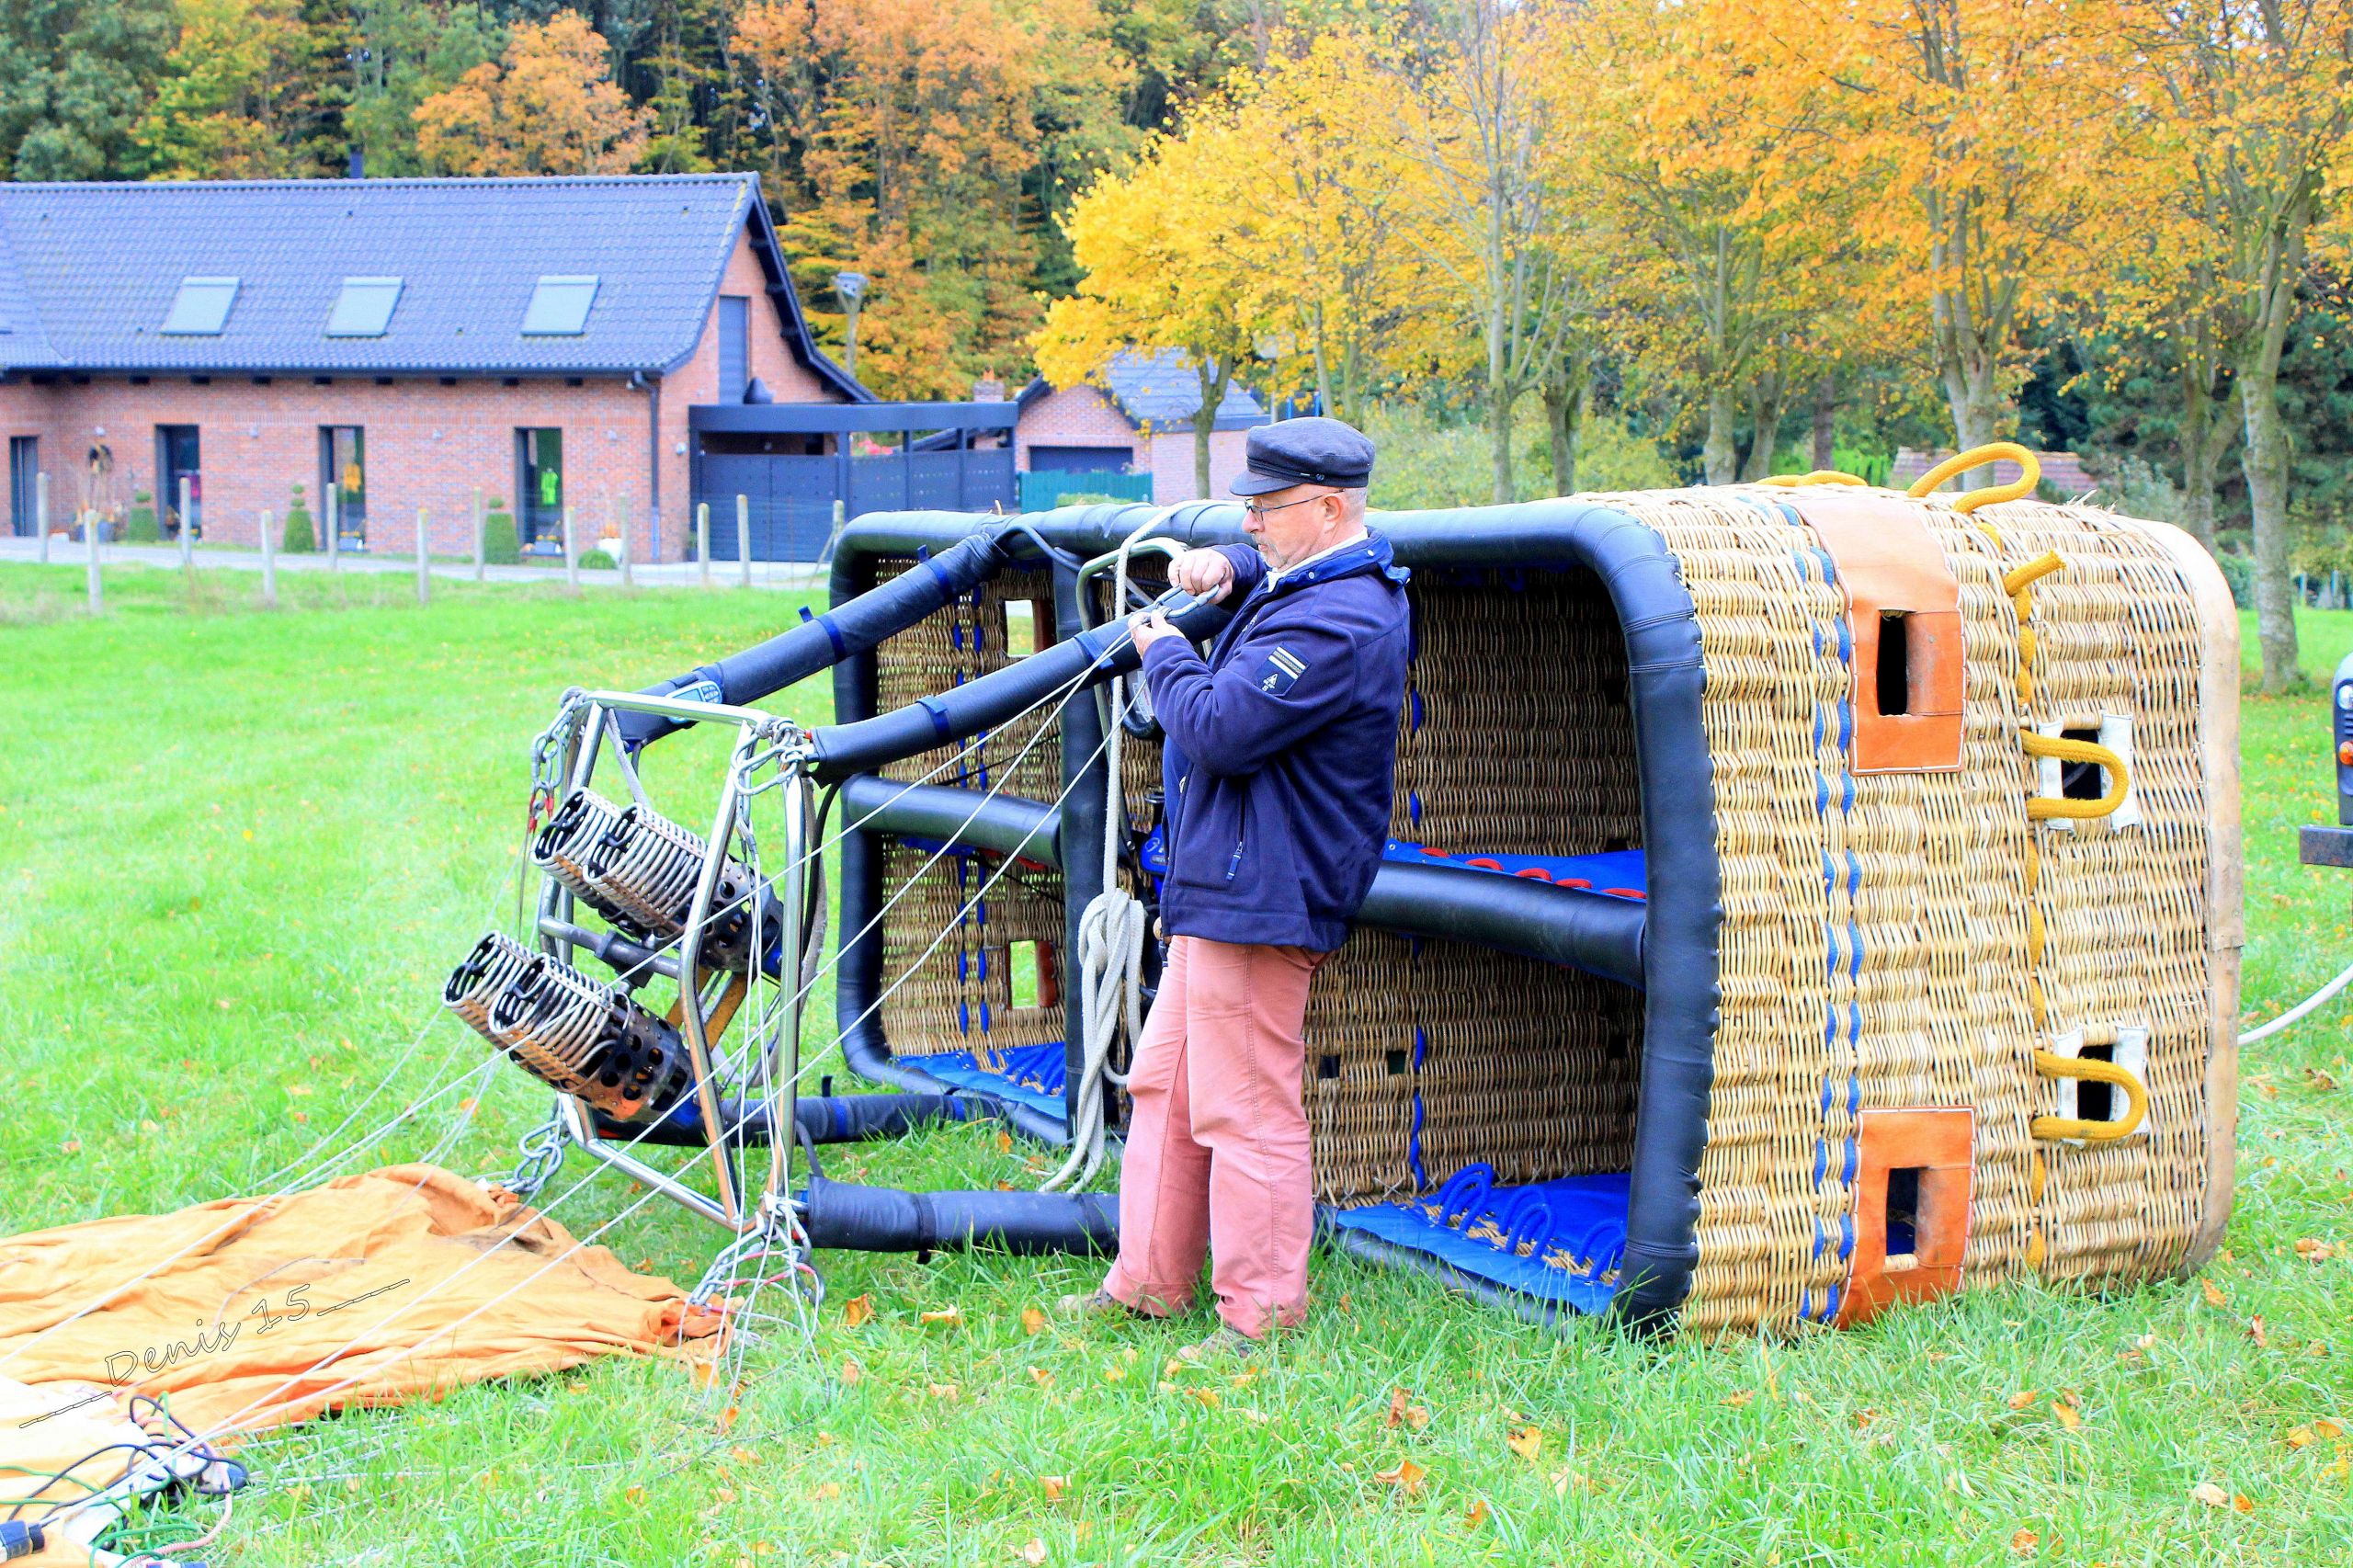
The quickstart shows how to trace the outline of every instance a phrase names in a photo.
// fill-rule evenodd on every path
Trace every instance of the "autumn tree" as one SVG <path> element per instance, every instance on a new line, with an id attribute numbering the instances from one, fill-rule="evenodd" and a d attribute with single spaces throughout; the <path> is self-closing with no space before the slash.
<path id="1" fill-rule="evenodd" d="M 1084 277 L 1076 295 L 1052 303 L 1034 344 L 1041 374 L 1059 386 L 1099 379 L 1115 358 L 1124 351 L 1174 350 L 1194 370 L 1199 390 L 1193 449 L 1197 493 L 1211 494 L 1209 429 L 1237 372 L 1272 325 L 1249 241 L 1231 222 L 1256 172 L 1232 121 L 1212 116 L 1178 137 L 1159 138 L 1131 173 L 1102 180 L 1078 200 L 1067 226 Z"/>
<path id="2" fill-rule="evenodd" d="M 632 104 L 612 79 L 604 40 L 578 13 L 560 10 L 543 25 L 517 22 L 500 62 L 474 66 L 448 89 L 426 98 L 415 108 L 418 157 L 432 172 L 477 176 L 558 175 L 626 172 L 635 166 L 647 143 L 649 114 Z"/>
<path id="3" fill-rule="evenodd" d="M 1566 6 L 1552 0 L 1439 0 L 1429 34 L 1382 72 L 1386 114 L 1369 132 L 1391 139 L 1401 165 L 1402 235 L 1427 268 L 1435 291 L 1427 324 L 1438 328 L 1420 345 L 1431 362 L 1458 367 L 1480 379 L 1487 404 L 1493 493 L 1497 503 L 1514 499 L 1512 424 L 1518 400 L 1553 372 L 1583 312 L 1586 277 L 1569 237 L 1578 198 L 1548 73 L 1556 71 Z"/>
<path id="4" fill-rule="evenodd" d="M 417 153 L 416 108 L 427 98 L 449 89 L 475 66 L 496 61 L 506 50 L 505 30 L 481 5 L 434 0 L 360 0 L 352 9 L 351 79 L 342 125 L 352 147 L 361 153 L 365 173 L 376 176 L 417 175 L 426 168 Z"/>
<path id="5" fill-rule="evenodd" d="M 329 86 L 330 63 L 339 40 L 335 30 L 306 24 L 297 0 L 179 0 L 180 36 L 165 58 L 155 90 L 132 131 L 152 178 L 262 178 L 325 173 L 335 153 L 319 141 L 340 96 Z"/>
<path id="6" fill-rule="evenodd" d="M 2343 143 L 2353 124 L 2353 6 L 2340 0 L 2141 0 L 2126 13 L 2129 36 L 2158 90 L 2149 95 L 2168 177 L 2155 216 L 2175 249 L 2156 259 L 2152 279 L 2177 301 L 2177 328 L 2205 336 L 2194 371 L 2210 387 L 2225 365 L 2236 395 L 2255 545 L 2256 604 L 2265 691 L 2277 693 L 2300 678 L 2290 581 L 2290 442 L 2279 403 L 2279 369 L 2289 333 L 2297 318 L 2316 230 L 2328 219 L 2347 170 Z"/>

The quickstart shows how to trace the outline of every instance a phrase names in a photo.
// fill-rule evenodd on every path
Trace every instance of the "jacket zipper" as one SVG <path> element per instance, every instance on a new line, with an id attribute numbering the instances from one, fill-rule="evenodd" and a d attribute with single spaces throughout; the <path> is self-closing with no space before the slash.
<path id="1" fill-rule="evenodd" d="M 1231 884 L 1237 876 L 1244 854 L 1245 841 L 1238 837 L 1236 844 L 1231 855 L 1225 875 L 1226 883 Z"/>

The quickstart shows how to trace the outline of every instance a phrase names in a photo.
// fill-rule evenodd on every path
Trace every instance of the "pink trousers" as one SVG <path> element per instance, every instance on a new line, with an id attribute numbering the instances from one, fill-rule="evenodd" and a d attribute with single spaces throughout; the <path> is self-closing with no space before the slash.
<path id="1" fill-rule="evenodd" d="M 1232 944 L 1176 937 L 1129 1080 L 1133 1110 L 1121 1169 L 1120 1255 L 1105 1284 L 1113 1296 L 1141 1312 L 1165 1316 L 1190 1307 L 1206 1254 L 1214 1259 L 1211 1280 L 1222 1321 L 1253 1339 L 1303 1318 L 1313 1226 L 1309 1129 L 1302 1103 L 1303 1020 L 1311 978 L 1324 956 L 1302 948 Z"/>

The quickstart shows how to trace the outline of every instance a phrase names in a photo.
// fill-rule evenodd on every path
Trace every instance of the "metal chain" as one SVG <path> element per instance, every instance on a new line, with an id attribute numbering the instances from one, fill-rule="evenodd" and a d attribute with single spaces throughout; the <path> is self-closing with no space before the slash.
<path id="1" fill-rule="evenodd" d="M 514 1194 L 521 1202 L 528 1204 L 560 1170 L 564 1161 L 567 1141 L 564 1124 L 559 1112 L 523 1137 L 517 1144 L 523 1158 L 510 1173 L 477 1178 L 481 1185 L 498 1187 Z"/>

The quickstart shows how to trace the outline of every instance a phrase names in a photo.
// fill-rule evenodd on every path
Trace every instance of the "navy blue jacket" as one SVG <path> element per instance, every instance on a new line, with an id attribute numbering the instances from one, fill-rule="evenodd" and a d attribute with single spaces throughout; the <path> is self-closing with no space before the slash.
<path id="1" fill-rule="evenodd" d="M 1160 913 L 1166 932 L 1227 942 L 1337 949 L 1369 889 L 1389 831 L 1396 733 L 1411 648 L 1404 569 L 1394 567 L 1388 540 L 1370 534 L 1267 587 L 1265 563 L 1249 546 L 1222 547 L 1235 570 L 1227 600 L 1235 612 L 1205 662 L 1181 637 L 1155 641 L 1142 656 L 1153 703 L 1165 732 L 1164 780 L 1170 864 Z"/>

